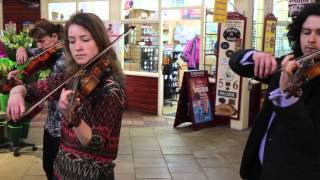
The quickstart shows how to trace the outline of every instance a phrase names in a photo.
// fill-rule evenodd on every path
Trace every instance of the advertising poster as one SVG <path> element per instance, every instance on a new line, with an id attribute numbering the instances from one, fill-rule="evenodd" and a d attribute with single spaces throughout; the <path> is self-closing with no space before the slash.
<path id="1" fill-rule="evenodd" d="M 190 76 L 188 85 L 189 85 L 191 103 L 192 103 L 192 110 L 193 117 L 195 124 L 203 123 L 208 122 L 212 120 L 212 115 L 210 101 L 208 94 L 209 90 L 208 85 L 208 76 L 205 76 L 205 71 L 193 71 L 195 72 L 190 72 Z"/>
<path id="2" fill-rule="evenodd" d="M 194 71 L 186 71 L 184 74 L 181 88 L 180 93 L 174 127 L 175 127 L 182 123 L 187 122 L 191 122 L 194 129 L 198 129 L 207 126 L 211 126 L 213 118 L 212 107 L 210 100 L 210 96 L 208 84 L 208 75 L 207 71 L 203 70 L 198 70 Z"/>
<path id="3" fill-rule="evenodd" d="M 288 16 L 291 17 L 296 15 L 306 4 L 315 2 L 315 0 L 289 0 L 288 3 Z"/>
<path id="4" fill-rule="evenodd" d="M 265 18 L 264 28 L 263 43 L 263 51 L 271 54 L 274 55 L 275 49 L 276 30 L 277 22 L 277 18 L 272 14 L 268 14 Z"/>
<path id="5" fill-rule="evenodd" d="M 215 111 L 215 115 L 224 116 L 233 119 L 238 120 L 239 118 L 240 101 L 241 87 L 241 77 L 234 73 L 230 68 L 228 64 L 231 56 L 234 52 L 239 50 L 243 48 L 244 42 L 244 34 L 245 30 L 246 18 L 240 14 L 235 12 L 229 12 L 228 15 L 228 19 L 226 23 L 221 23 L 220 25 L 219 38 L 220 36 L 219 44 L 217 69 L 216 90 Z"/>

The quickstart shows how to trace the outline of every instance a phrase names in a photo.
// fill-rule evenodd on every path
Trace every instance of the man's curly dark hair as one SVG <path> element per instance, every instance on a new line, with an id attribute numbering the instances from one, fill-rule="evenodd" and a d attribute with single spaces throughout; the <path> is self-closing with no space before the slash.
<path id="1" fill-rule="evenodd" d="M 300 41 L 300 36 L 302 29 L 303 24 L 308 17 L 312 15 L 319 16 L 320 16 L 320 2 L 314 2 L 316 3 L 307 4 L 300 12 L 297 16 L 292 17 L 292 23 L 288 25 L 287 30 L 288 28 L 288 32 L 287 35 L 289 43 L 295 57 L 299 57 L 303 55 L 301 48 Z"/>

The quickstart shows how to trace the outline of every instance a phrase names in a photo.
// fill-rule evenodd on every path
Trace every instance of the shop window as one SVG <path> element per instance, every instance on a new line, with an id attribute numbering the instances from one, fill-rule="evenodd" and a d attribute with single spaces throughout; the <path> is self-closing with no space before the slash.
<path id="1" fill-rule="evenodd" d="M 292 51 L 290 47 L 289 42 L 287 38 L 287 28 L 286 30 L 287 24 L 278 24 L 276 30 L 276 42 L 275 47 L 276 47 L 275 51 L 275 55 L 278 57 L 279 57 L 286 54 L 290 53 Z"/>
<path id="2" fill-rule="evenodd" d="M 254 7 L 253 22 L 252 27 L 253 25 L 252 40 L 252 47 L 258 50 L 262 50 L 263 40 L 264 22 L 264 1 L 259 0 L 255 0 L 254 3 Z"/>
<path id="3" fill-rule="evenodd" d="M 233 12 L 234 10 L 235 12 L 234 5 L 234 0 L 228 0 L 227 11 Z M 205 7 L 210 9 L 214 8 L 214 2 L 216 1 L 212 0 L 205 0 Z"/>
<path id="4" fill-rule="evenodd" d="M 205 33 L 204 38 L 205 36 L 204 51 L 204 69 L 209 71 L 207 72 L 215 77 L 216 71 L 216 64 L 218 45 L 218 23 L 213 22 L 213 9 L 207 8 L 206 10 L 205 23 L 204 28 L 205 26 Z"/>
<path id="5" fill-rule="evenodd" d="M 162 7 L 185 7 L 196 6 L 200 6 L 202 5 L 202 1 L 200 0 L 162 0 Z"/>
<path id="6" fill-rule="evenodd" d="M 72 14 L 76 12 L 76 3 L 74 2 L 64 2 L 60 3 L 48 3 L 48 16 L 50 21 L 61 21 L 68 20 Z"/>
<path id="7" fill-rule="evenodd" d="M 288 16 L 288 1 L 286 0 L 275 0 L 274 2 L 273 9 L 273 13 L 278 19 L 278 21 L 276 31 L 275 53 L 275 56 L 279 57 L 288 53 L 291 52 L 291 48 L 290 48 L 288 40 L 286 35 L 287 33 L 287 28 L 286 30 L 287 25 L 291 22 L 291 20 Z"/>
<path id="8" fill-rule="evenodd" d="M 151 1 L 149 0 L 123 0 L 122 3 L 122 19 L 130 19 L 149 20 L 158 20 L 159 18 L 159 6 L 158 2 L 160 1 L 153 1 L 150 3 Z"/>
<path id="9" fill-rule="evenodd" d="M 130 26 L 136 26 L 136 29 L 128 36 L 124 38 L 124 70 L 127 71 L 147 72 L 151 72 L 155 73 L 158 72 L 159 52 L 159 24 L 149 24 L 124 24 L 125 31 Z"/>
<path id="10" fill-rule="evenodd" d="M 78 10 L 82 12 L 88 12 L 93 13 L 97 15 L 103 20 L 109 20 L 109 1 L 99 1 L 91 2 L 93 1 L 90 1 L 86 2 L 79 2 L 78 6 Z"/>
<path id="11" fill-rule="evenodd" d="M 72 14 L 76 13 L 77 12 L 90 12 L 95 14 L 101 18 L 103 20 L 109 20 L 109 0 L 98 0 L 94 1 L 82 0 L 78 0 L 74 1 L 68 0 L 61 1 L 53 0 L 49 0 L 48 5 L 48 19 L 51 21 L 61 21 L 63 22 L 68 20 Z"/>

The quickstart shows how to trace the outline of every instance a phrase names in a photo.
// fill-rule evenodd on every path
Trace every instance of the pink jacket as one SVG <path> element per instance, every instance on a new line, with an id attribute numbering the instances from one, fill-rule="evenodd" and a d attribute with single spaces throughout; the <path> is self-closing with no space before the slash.
<path id="1" fill-rule="evenodd" d="M 196 37 L 188 41 L 184 49 L 184 51 L 189 57 L 186 58 L 188 59 L 187 66 L 190 67 L 197 67 L 199 66 L 200 52 L 200 39 L 197 35 Z M 195 48 L 193 48 L 192 49 L 194 40 L 195 40 Z"/>

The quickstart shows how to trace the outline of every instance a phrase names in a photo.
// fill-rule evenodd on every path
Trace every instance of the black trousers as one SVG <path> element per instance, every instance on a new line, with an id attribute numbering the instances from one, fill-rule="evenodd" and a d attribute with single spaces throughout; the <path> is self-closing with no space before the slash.
<path id="1" fill-rule="evenodd" d="M 43 143 L 43 168 L 46 174 L 48 180 L 53 180 L 54 175 L 53 164 L 59 149 L 60 137 L 54 137 L 50 135 L 48 131 L 44 130 Z"/>

